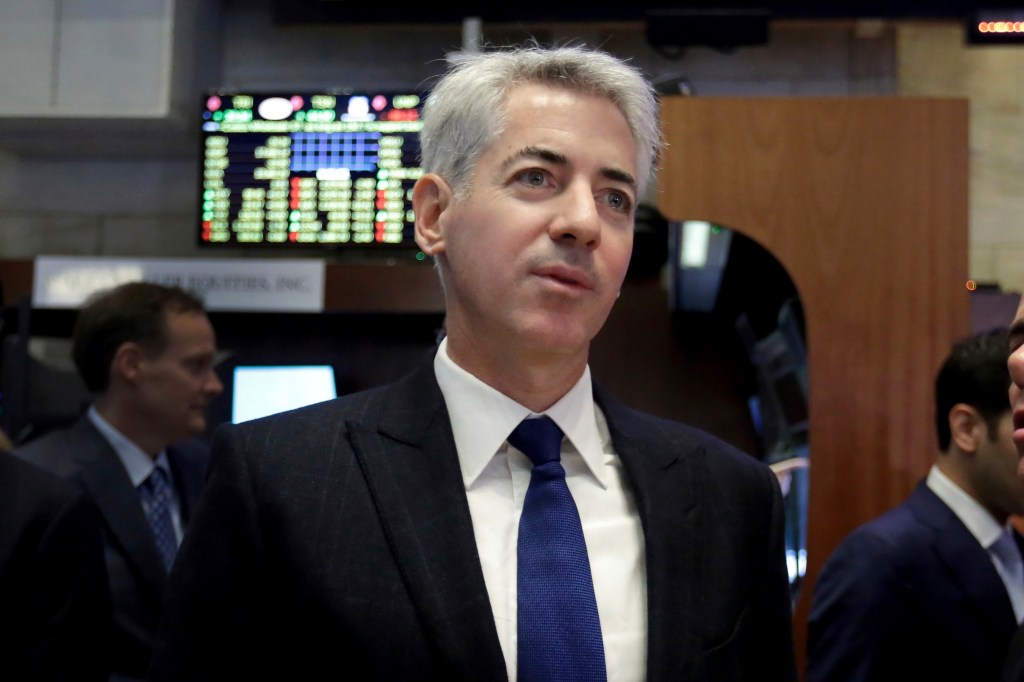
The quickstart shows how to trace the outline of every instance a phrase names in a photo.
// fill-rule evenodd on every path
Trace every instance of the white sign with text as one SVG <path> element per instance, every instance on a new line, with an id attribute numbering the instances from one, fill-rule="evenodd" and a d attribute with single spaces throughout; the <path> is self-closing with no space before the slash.
<path id="1" fill-rule="evenodd" d="M 325 267 L 322 260 L 270 259 L 109 258 L 48 256 L 36 258 L 34 267 L 33 306 L 37 308 L 78 308 L 94 293 L 131 281 L 144 281 L 181 287 L 200 297 L 209 311 L 319 312 L 323 310 Z"/>

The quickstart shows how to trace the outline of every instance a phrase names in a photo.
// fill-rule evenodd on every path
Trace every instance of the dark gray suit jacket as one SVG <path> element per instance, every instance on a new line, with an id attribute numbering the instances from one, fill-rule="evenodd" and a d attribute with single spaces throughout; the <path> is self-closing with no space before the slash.
<path id="1" fill-rule="evenodd" d="M 905 503 L 851 533 L 827 561 L 816 583 L 809 622 L 808 682 L 835 682 L 918 679 L 932 682 L 970 680 L 974 682 L 997 682 L 1016 623 L 1007 591 L 988 555 L 952 510 L 922 482 Z"/>
<path id="2" fill-rule="evenodd" d="M 111 609 L 98 512 L 77 487 L 0 450 L 0 679 L 44 681 L 70 680 L 99 682 L 109 677 Z"/>
<path id="3" fill-rule="evenodd" d="M 430 362 L 426 362 L 398 384 L 218 431 L 207 489 L 173 572 L 150 680 L 319 679 L 323 670 L 333 671 L 332 679 L 481 681 L 506 679 L 505 664 L 493 620 L 446 408 Z M 783 556 L 781 497 L 773 473 L 749 457 L 696 430 L 627 410 L 600 391 L 595 393 L 630 478 L 645 533 L 649 613 L 648 680 L 795 680 L 788 585 Z"/>
<path id="4" fill-rule="evenodd" d="M 167 578 L 166 572 L 136 492 L 120 459 L 105 439 L 84 415 L 70 428 L 52 432 L 16 450 L 16 455 L 79 485 L 99 508 L 103 522 L 104 549 L 114 613 L 113 670 L 115 674 L 130 678 L 144 678 L 149 664 Z M 195 440 L 167 448 L 168 458 L 181 505 L 182 523 L 186 524 L 197 502 L 204 482 L 208 453 L 204 445 Z"/>

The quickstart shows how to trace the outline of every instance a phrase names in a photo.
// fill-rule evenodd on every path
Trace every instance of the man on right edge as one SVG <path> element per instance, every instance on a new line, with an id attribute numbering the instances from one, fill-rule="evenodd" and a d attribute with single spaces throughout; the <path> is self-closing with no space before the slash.
<path id="1" fill-rule="evenodd" d="M 632 245 L 635 210 L 660 145 L 656 102 L 652 88 L 637 71 L 606 53 L 579 48 L 529 48 L 461 56 L 426 101 L 422 139 L 424 171 L 414 189 L 417 243 L 438 262 L 446 300 L 447 338 L 399 383 L 217 431 L 206 490 L 174 570 L 150 680 L 315 679 L 486 681 L 795 680 L 789 590 L 783 554 L 781 495 L 768 467 L 695 429 L 631 411 L 592 383 L 587 363 L 590 342 L 604 323 L 624 279 Z"/>
<path id="2" fill-rule="evenodd" d="M 1013 439 L 1013 422 L 1006 398 L 1009 381 L 1006 366 L 1006 332 L 991 332 L 957 343 L 940 369 L 935 386 L 936 424 L 941 452 L 929 475 L 903 504 L 851 533 L 827 561 L 816 583 L 809 622 L 808 682 L 836 682 L 915 679 L 984 682 L 998 680 L 1010 638 L 1024 615 L 1024 578 L 1019 537 L 1008 524 L 1009 516 L 1024 513 L 1024 484 L 1016 477 L 1018 458 Z"/>
<path id="3" fill-rule="evenodd" d="M 1013 439 L 1018 455 L 1018 477 L 1024 482 L 1024 295 L 1022 297 L 1009 333 L 1009 353 L 1007 362 L 1011 380 L 1009 394 L 1013 425 Z M 1003 673 L 1002 682 L 1024 682 L 1024 626 L 1021 626 L 1012 640 Z"/>

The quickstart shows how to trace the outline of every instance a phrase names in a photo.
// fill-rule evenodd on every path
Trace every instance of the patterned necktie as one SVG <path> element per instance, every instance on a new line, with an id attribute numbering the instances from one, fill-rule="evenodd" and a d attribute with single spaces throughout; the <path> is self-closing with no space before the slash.
<path id="1" fill-rule="evenodd" d="M 603 643 L 588 555 L 577 508 L 565 481 L 565 473 L 560 462 L 560 448 L 563 435 L 558 426 L 547 417 L 522 421 L 507 440 L 533 461 L 532 475 L 519 525 L 517 598 L 518 650 L 518 682 L 562 682 L 605 681 L 606 677 Z"/>
<path id="2" fill-rule="evenodd" d="M 152 530 L 156 544 L 167 570 L 171 568 L 177 549 L 177 539 L 172 520 L 170 510 L 171 497 L 173 493 L 167 473 L 162 467 L 155 467 L 151 473 L 138 488 L 143 508 Z"/>

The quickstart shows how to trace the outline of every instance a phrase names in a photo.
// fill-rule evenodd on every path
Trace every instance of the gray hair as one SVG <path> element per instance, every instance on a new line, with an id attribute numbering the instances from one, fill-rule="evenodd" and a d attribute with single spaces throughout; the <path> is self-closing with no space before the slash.
<path id="1" fill-rule="evenodd" d="M 523 84 L 542 84 L 607 98 L 619 108 L 631 131 L 637 148 L 638 191 L 642 194 L 662 146 L 658 118 L 658 105 L 654 89 L 637 69 L 604 52 L 580 46 L 548 48 L 530 46 L 482 53 L 457 53 L 449 56 L 449 69 L 433 89 L 424 106 L 421 138 L 422 164 L 425 172 L 437 173 L 449 183 L 457 194 L 467 190 L 480 153 L 504 130 L 506 95 L 510 89 Z"/>

